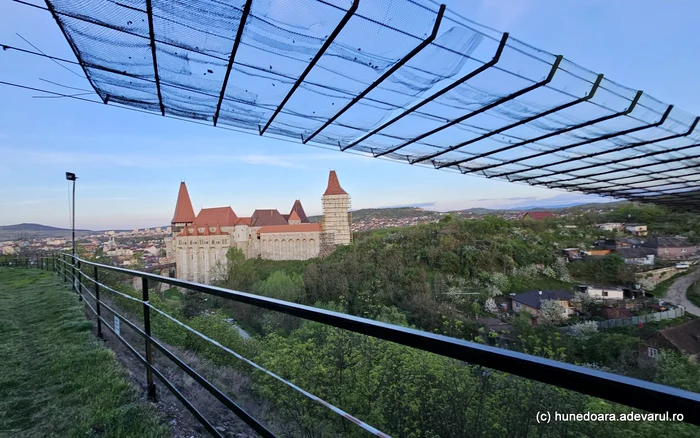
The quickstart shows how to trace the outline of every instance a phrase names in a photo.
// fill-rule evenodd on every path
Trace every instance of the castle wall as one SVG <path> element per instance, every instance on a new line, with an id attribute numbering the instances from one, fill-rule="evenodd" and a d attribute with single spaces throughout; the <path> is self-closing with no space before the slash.
<path id="1" fill-rule="evenodd" d="M 267 233 L 261 234 L 260 242 L 261 252 L 261 258 L 272 260 L 306 260 L 312 258 L 318 257 L 320 252 L 320 232 L 287 232 L 285 233 Z"/>

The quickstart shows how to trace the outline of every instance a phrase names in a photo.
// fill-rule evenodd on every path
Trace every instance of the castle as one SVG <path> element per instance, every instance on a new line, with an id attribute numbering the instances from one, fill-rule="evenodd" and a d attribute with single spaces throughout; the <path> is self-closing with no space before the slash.
<path id="1" fill-rule="evenodd" d="M 295 201 L 289 213 L 283 215 L 276 209 L 256 209 L 250 217 L 239 217 L 230 207 L 202 208 L 195 217 L 186 184 L 182 182 L 179 189 L 174 216 L 171 223 L 173 236 L 166 241 L 167 256 L 176 261 L 176 278 L 208 284 L 218 279 L 226 269 L 228 248 L 239 248 L 247 258 L 260 258 L 272 260 L 303 260 L 328 255 L 336 245 L 343 245 L 351 243 L 350 220 L 350 197 L 340 186 L 336 172 L 330 171 L 327 188 L 322 197 L 323 218 L 321 223 L 310 223 L 299 200 Z"/>

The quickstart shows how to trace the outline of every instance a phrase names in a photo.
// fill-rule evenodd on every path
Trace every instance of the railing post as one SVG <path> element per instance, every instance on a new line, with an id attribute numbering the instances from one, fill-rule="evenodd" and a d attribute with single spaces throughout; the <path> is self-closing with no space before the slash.
<path id="1" fill-rule="evenodd" d="M 103 337 L 102 333 L 101 316 L 100 295 L 99 286 L 98 271 L 98 267 L 94 265 L 94 271 L 93 275 L 95 288 L 96 308 L 97 318 L 97 334 L 98 338 L 102 339 Z"/>
<path id="2" fill-rule="evenodd" d="M 67 274 L 66 259 L 66 255 L 62 253 L 61 258 L 62 270 L 61 268 L 64 283 L 67 282 Z"/>
<path id="3" fill-rule="evenodd" d="M 146 334 L 145 342 L 147 366 L 147 392 L 149 400 L 156 403 L 156 388 L 153 379 L 152 367 L 153 363 L 152 356 L 151 341 L 151 334 L 150 315 L 148 281 L 147 277 L 142 277 L 142 293 L 144 304 L 143 303 L 144 317 L 144 330 Z"/>
<path id="4" fill-rule="evenodd" d="M 72 280 L 73 288 L 77 290 L 75 291 L 80 295 L 80 293 L 77 289 L 76 284 L 76 265 L 75 254 L 71 254 L 71 264 Z"/>
<path id="5" fill-rule="evenodd" d="M 81 262 L 74 257 L 74 286 L 78 294 L 80 302 L 83 300 L 82 294 L 81 263 Z M 77 270 L 76 268 L 77 265 Z"/>

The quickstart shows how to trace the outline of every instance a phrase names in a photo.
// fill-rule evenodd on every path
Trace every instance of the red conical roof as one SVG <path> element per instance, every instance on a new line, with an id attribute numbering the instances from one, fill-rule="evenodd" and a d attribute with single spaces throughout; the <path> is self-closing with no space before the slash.
<path id="1" fill-rule="evenodd" d="M 185 182 L 181 182 L 177 199 L 176 207 L 173 219 L 172 218 L 171 224 L 182 223 L 192 223 L 195 219 L 195 215 Z"/>
<path id="2" fill-rule="evenodd" d="M 289 216 L 289 221 L 297 221 L 301 222 L 301 219 L 294 209 Z"/>
<path id="3" fill-rule="evenodd" d="M 210 234 L 209 227 L 207 223 L 205 223 L 204 234 L 204 236 L 209 236 Z"/>
<path id="4" fill-rule="evenodd" d="M 299 221 L 300 219 L 302 223 L 309 223 L 309 221 L 307 215 L 306 215 L 302 206 L 300 200 L 296 200 L 291 210 L 289 219 L 291 219 L 291 213 L 294 212 L 299 216 Z"/>
<path id="5" fill-rule="evenodd" d="M 348 195 L 342 188 L 339 183 L 338 178 L 336 172 L 332 170 L 329 175 L 328 184 L 327 188 L 323 196 L 330 195 Z"/>

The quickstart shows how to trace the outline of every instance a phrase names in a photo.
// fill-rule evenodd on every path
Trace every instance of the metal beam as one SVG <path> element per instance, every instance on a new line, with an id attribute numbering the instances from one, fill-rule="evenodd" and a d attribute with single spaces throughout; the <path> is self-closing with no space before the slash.
<path id="1" fill-rule="evenodd" d="M 631 128 L 621 131 L 610 133 L 602 136 L 589 139 L 579 142 L 549 150 L 540 152 L 536 154 L 520 158 L 515 160 L 510 160 L 513 162 L 518 162 L 539 157 L 541 156 L 548 155 L 581 146 L 594 143 L 616 137 L 626 135 L 659 126 L 664 123 L 670 112 L 673 108 L 673 104 L 669 106 L 662 116 L 660 120 L 654 123 Z M 508 176 L 523 172 L 523 170 L 518 170 L 492 175 L 492 177 L 499 177 Z M 549 163 L 537 166 L 532 166 L 525 171 L 541 169 L 560 163 Z"/>
<path id="2" fill-rule="evenodd" d="M 594 152 L 575 157 L 570 157 L 566 159 L 544 165 L 541 167 L 533 167 L 532 169 L 542 168 L 554 166 L 571 162 L 584 160 L 598 156 L 616 152 L 663 141 L 679 138 L 689 134 L 684 133 L 680 134 L 676 134 L 660 138 L 633 143 L 611 149 Z M 577 168 L 558 171 L 553 171 L 545 176 L 552 176 L 575 171 L 582 169 L 590 168 L 591 164 Z M 673 107 L 672 104 L 667 110 L 663 117 L 663 121 Z M 651 127 L 658 127 L 664 122 L 662 121 L 650 126 Z M 596 166 L 607 165 L 607 163 L 592 164 L 592 166 Z M 522 179 L 516 179 L 513 181 L 519 181 Z M 555 152 L 557 152 L 561 149 L 556 149 Z"/>
<path id="3" fill-rule="evenodd" d="M 154 29 L 153 23 L 152 4 L 152 0 L 146 0 L 146 5 L 149 29 L 149 36 L 152 58 L 154 69 L 154 74 L 157 91 L 158 100 L 162 116 L 165 116 L 165 109 L 162 98 L 156 53 L 156 49 Z"/>
<path id="4" fill-rule="evenodd" d="M 302 139 L 302 143 L 306 144 L 321 132 L 354 105 L 410 60 L 432 42 L 436 38 L 444 13 L 446 6 L 441 4 L 433 28 L 431 35 L 400 60 L 384 73 L 381 77 L 374 81 L 371 85 L 358 95 L 351 100 L 346 106 L 324 123 L 324 124 L 308 137 Z"/>
<path id="5" fill-rule="evenodd" d="M 333 42 L 334 40 L 357 10 L 359 4 L 359 0 L 354 0 L 352 5 L 345 14 L 342 19 L 324 43 L 320 49 L 294 84 L 278 107 L 262 129 L 258 126 L 260 135 L 263 135 L 272 122 L 307 76 Z"/>
<path id="6" fill-rule="evenodd" d="M 690 177 L 698 175 L 700 173 L 691 173 L 675 176 L 665 175 L 666 173 L 681 170 L 695 169 L 700 167 L 700 163 L 691 165 L 683 164 L 682 166 L 671 169 L 660 170 L 658 173 L 645 175 L 643 174 L 637 174 L 617 177 L 604 180 L 597 180 L 590 178 L 593 181 L 571 184 L 559 184 L 559 180 L 552 183 L 546 183 L 547 187 L 552 188 L 580 187 L 598 184 L 607 184 L 611 187 L 623 185 L 628 187 L 632 184 L 665 180 L 676 179 L 689 183 L 697 182 L 694 180 L 690 181 L 683 179 L 686 177 Z M 625 183 L 613 183 L 613 181 L 618 181 L 633 178 L 638 178 L 643 177 L 648 178 L 642 181 L 637 181 Z M 698 159 L 700 156 L 690 157 L 687 159 Z M 681 159 L 677 159 L 676 161 L 681 161 Z M 652 163 L 655 165 L 661 163 Z"/>
<path id="7" fill-rule="evenodd" d="M 700 189 L 700 179 L 690 181 L 668 182 L 670 181 L 657 178 L 648 180 L 624 184 L 615 184 L 604 187 L 583 187 L 590 184 L 574 185 L 565 186 L 567 190 L 587 191 L 594 190 L 598 193 L 616 193 L 626 197 L 632 191 L 645 191 L 657 193 L 668 193 L 663 190 L 653 190 L 657 187 L 679 185 L 683 185 L 680 187 L 673 187 L 674 190 L 685 188 L 692 189 L 696 188 Z M 644 184 L 656 181 L 664 181 L 660 183 L 641 187 L 635 186 L 637 184 Z M 693 176 L 700 175 L 700 172 L 695 173 L 683 176 Z M 550 188 L 558 188 L 555 186 L 544 184 Z"/>
<path id="8" fill-rule="evenodd" d="M 470 118 L 489 110 L 529 92 L 546 85 L 552 80 L 564 56 L 558 55 L 548 75 L 545 79 L 530 86 L 513 93 L 472 112 L 451 121 L 446 124 L 420 135 L 392 149 L 397 150 L 402 148 L 450 127 L 460 123 Z M 410 164 L 416 164 L 436 157 L 450 151 L 446 149 L 436 153 L 410 160 Z"/>
<path id="9" fill-rule="evenodd" d="M 47 7 L 55 21 L 72 50 L 86 78 L 95 92 L 106 105 L 109 96 L 107 95 L 103 98 L 100 94 L 99 90 L 93 82 L 88 73 L 86 64 L 83 60 L 78 50 L 73 41 L 65 30 L 63 25 L 59 18 L 59 14 L 55 9 L 51 1 L 46 1 Z M 41 9 L 40 6 L 29 3 L 21 3 L 24 4 Z M 51 57 L 42 53 L 43 55 L 51 59 L 56 57 Z M 65 60 L 69 63 L 73 61 Z M 2 47 L 5 49 L 6 45 Z M 15 49 L 16 50 L 22 50 L 20 49 Z"/>
<path id="10" fill-rule="evenodd" d="M 514 149 L 515 148 L 540 141 L 548 138 L 564 134 L 571 131 L 589 126 L 629 114 L 633 111 L 642 95 L 643 91 L 638 91 L 632 101 L 628 108 L 622 111 L 585 122 L 555 131 L 550 132 L 537 137 L 507 146 L 471 157 L 471 159 L 476 159 L 488 157 L 494 154 Z M 461 169 L 462 174 L 484 171 L 490 169 L 517 162 L 514 160 L 509 160 L 501 163 L 489 165 L 471 169 Z"/>
<path id="11" fill-rule="evenodd" d="M 614 169 L 598 174 L 589 174 L 584 176 L 580 176 L 554 181 L 557 183 L 572 181 L 579 179 L 587 179 L 595 182 L 585 184 L 603 183 L 641 176 L 647 176 L 643 174 L 637 174 L 629 176 L 616 176 L 612 178 L 601 179 L 597 179 L 598 176 L 612 173 L 623 172 L 634 169 L 635 170 L 643 168 L 687 160 L 693 160 L 700 159 L 700 156 L 683 156 L 644 164 L 627 169 Z M 664 169 L 659 172 L 663 173 L 697 167 L 696 165 L 690 166 L 683 164 L 682 166 L 671 169 Z M 696 144 L 686 146 L 686 148 L 692 148 L 700 146 L 700 142 Z M 658 152 L 667 152 L 665 151 L 655 151 Z M 634 158 L 643 158 L 642 156 Z M 567 186 L 564 183 L 562 187 Z"/>
<path id="12" fill-rule="evenodd" d="M 492 60 L 486 63 L 474 70 L 461 77 L 461 78 L 410 108 L 360 138 L 345 146 L 340 148 L 342 152 L 357 145 L 368 138 L 374 135 L 408 115 L 467 81 L 493 66 L 498 62 L 508 39 L 509 34 L 504 32 L 496 52 Z M 391 152 L 389 150 L 373 155 L 377 158 Z"/>
<path id="13" fill-rule="evenodd" d="M 453 146 L 445 150 L 445 152 L 453 151 L 462 147 L 472 144 L 503 132 L 557 112 L 589 100 L 594 96 L 602 81 L 604 76 L 603 74 L 599 74 L 591 89 L 585 96 L 561 105 L 546 111 L 521 120 L 515 123 L 503 127 L 469 140 Z M 437 169 L 441 169 L 445 167 L 461 164 L 465 162 L 471 161 L 476 158 L 472 157 L 467 159 L 454 161 L 442 164 L 436 166 Z"/>
<path id="14" fill-rule="evenodd" d="M 567 173 L 599 167 L 603 166 L 607 167 L 613 164 L 643 158 L 650 156 L 674 152 L 699 146 L 700 144 L 694 144 L 679 147 L 655 151 L 640 155 L 627 157 L 603 163 L 595 163 L 577 168 L 567 170 Z M 610 150 L 602 151 L 579 158 L 584 159 L 599 155 L 616 152 L 644 145 L 688 136 L 693 132 L 700 121 L 700 117 L 697 117 L 687 132 L 649 141 L 627 145 Z M 626 169 L 616 169 L 603 173 L 594 174 L 590 176 L 600 176 L 600 175 L 614 172 Z M 586 176 L 568 178 L 560 181 L 565 181 L 586 178 Z M 635 166 L 634 169 L 640 168 Z M 553 174 L 546 176 L 552 176 Z M 517 179 L 513 181 L 519 181 Z"/>
<path id="15" fill-rule="evenodd" d="M 234 63 L 236 54 L 239 46 L 243 31 L 251 8 L 252 0 L 246 0 L 241 16 L 237 32 L 229 59 L 218 101 L 215 113 L 213 119 L 214 126 L 216 126 L 219 118 L 220 111 L 227 87 L 227 85 L 232 67 Z"/>

